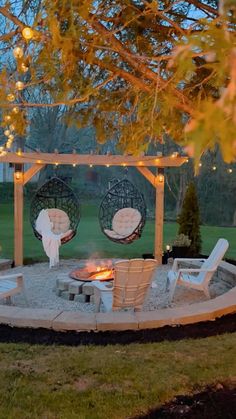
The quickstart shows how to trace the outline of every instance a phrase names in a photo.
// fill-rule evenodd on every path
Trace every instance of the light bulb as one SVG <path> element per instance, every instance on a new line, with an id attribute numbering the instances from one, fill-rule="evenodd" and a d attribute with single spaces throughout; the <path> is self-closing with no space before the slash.
<path id="1" fill-rule="evenodd" d="M 13 124 L 12 123 L 9 127 L 11 131 L 14 131 L 15 129 L 15 125 Z"/>
<path id="2" fill-rule="evenodd" d="M 33 35 L 33 30 L 29 27 L 25 27 L 22 31 L 22 36 L 27 40 L 28 40 L 32 39 Z"/>
<path id="3" fill-rule="evenodd" d="M 9 136 L 10 134 L 10 130 L 5 130 L 4 133 L 5 136 Z"/>
<path id="4" fill-rule="evenodd" d="M 21 66 L 21 70 L 26 73 L 27 72 L 29 68 L 27 67 L 25 63 L 22 63 Z"/>
<path id="5" fill-rule="evenodd" d="M 7 122 L 11 121 L 11 116 L 9 115 L 5 115 L 4 117 L 4 121 Z"/>
<path id="6" fill-rule="evenodd" d="M 10 134 L 8 137 L 8 140 L 12 141 L 14 139 L 14 135 Z"/>
<path id="7" fill-rule="evenodd" d="M 15 47 L 13 51 L 13 54 L 15 58 L 22 58 L 23 54 L 23 49 L 20 47 Z"/>
<path id="8" fill-rule="evenodd" d="M 17 81 L 15 84 L 16 89 L 20 91 L 24 89 L 24 83 L 21 81 Z"/>
<path id="9" fill-rule="evenodd" d="M 7 100 L 10 102 L 13 102 L 15 99 L 15 95 L 11 93 L 10 92 L 7 96 Z"/>
<path id="10" fill-rule="evenodd" d="M 18 107 L 14 107 L 12 110 L 12 111 L 14 114 L 18 114 L 20 110 Z"/>

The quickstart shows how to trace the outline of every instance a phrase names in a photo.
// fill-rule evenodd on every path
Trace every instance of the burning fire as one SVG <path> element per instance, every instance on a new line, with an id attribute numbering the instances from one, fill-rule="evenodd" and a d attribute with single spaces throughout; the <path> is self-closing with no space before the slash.
<path id="1" fill-rule="evenodd" d="M 89 273 L 89 278 L 92 280 L 101 280 L 112 279 L 113 277 L 113 271 L 112 262 L 111 260 L 107 260 L 103 262 L 104 261 L 100 260 L 101 265 L 97 265 L 95 261 L 89 260 L 86 265 L 86 269 Z"/>
<path id="2" fill-rule="evenodd" d="M 74 279 L 88 281 L 92 281 L 96 280 L 101 281 L 106 281 L 114 279 L 113 265 L 111 260 L 103 260 L 105 261 L 99 260 L 100 264 L 98 265 L 95 261 L 89 260 L 84 268 L 78 269 L 70 273 L 70 276 Z"/>
<path id="3" fill-rule="evenodd" d="M 113 270 L 111 268 L 103 267 L 98 266 L 96 269 L 97 272 L 93 273 L 90 274 L 90 279 L 93 280 L 104 280 L 113 278 Z"/>

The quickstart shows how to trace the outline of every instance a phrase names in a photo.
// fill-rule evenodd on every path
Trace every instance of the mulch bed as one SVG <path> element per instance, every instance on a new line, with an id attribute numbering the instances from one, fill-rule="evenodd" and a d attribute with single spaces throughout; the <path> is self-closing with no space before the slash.
<path id="1" fill-rule="evenodd" d="M 195 339 L 224 334 L 225 333 L 232 333 L 236 332 L 236 313 L 223 316 L 213 321 L 207 321 L 193 324 L 174 326 L 166 326 L 156 329 L 133 330 L 119 331 L 107 331 L 95 332 L 91 331 L 85 332 L 67 331 L 61 332 L 50 329 L 22 327 L 13 327 L 8 325 L 0 324 L 0 342 L 22 343 L 51 345 L 52 344 L 59 344 L 71 346 L 86 345 L 91 344 L 105 346 L 109 344 L 123 344 L 160 342 L 165 340 L 174 341 L 191 338 Z"/>
<path id="2" fill-rule="evenodd" d="M 236 416 L 236 384 L 219 384 L 214 387 L 208 387 L 203 391 L 192 396 L 178 396 L 170 402 L 158 408 L 152 410 L 141 416 L 137 416 L 133 419 L 176 419 L 180 418 L 193 419 L 234 419 Z"/>

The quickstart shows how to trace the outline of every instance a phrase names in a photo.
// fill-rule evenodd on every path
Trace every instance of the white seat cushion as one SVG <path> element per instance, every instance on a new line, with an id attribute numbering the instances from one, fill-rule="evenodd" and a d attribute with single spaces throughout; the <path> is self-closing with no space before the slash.
<path id="1" fill-rule="evenodd" d="M 55 208 L 49 208 L 51 209 L 47 209 L 48 214 L 51 222 L 52 222 L 53 225 L 51 230 L 54 234 L 58 234 L 67 233 L 69 229 L 70 225 L 70 221 L 68 215 L 62 210 Z"/>
<path id="2" fill-rule="evenodd" d="M 113 231 L 120 235 L 124 237 L 127 237 L 132 234 L 139 225 L 141 220 L 141 216 L 140 212 L 136 209 L 127 207 L 117 211 L 114 216 L 112 222 L 112 227 Z"/>
<path id="3" fill-rule="evenodd" d="M 123 236 L 119 234 L 118 234 L 114 231 L 113 230 L 105 229 L 104 231 L 106 235 L 112 238 L 117 239 L 122 239 L 126 237 L 127 236 Z"/>

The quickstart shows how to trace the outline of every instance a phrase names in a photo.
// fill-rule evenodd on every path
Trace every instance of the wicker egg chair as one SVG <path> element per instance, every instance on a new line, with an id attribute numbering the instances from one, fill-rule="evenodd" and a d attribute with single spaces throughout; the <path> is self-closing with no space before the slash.
<path id="1" fill-rule="evenodd" d="M 128 179 L 124 179 L 116 182 L 108 191 L 101 202 L 99 213 L 99 220 L 101 229 L 108 239 L 112 240 L 114 242 L 122 244 L 129 244 L 141 237 L 142 232 L 146 219 L 146 205 L 143 196 L 133 184 Z"/>
<path id="2" fill-rule="evenodd" d="M 78 199 L 70 187 L 58 177 L 53 177 L 43 184 L 36 193 L 31 203 L 30 214 L 30 220 L 35 236 L 40 240 L 42 240 L 41 231 L 36 229 L 36 223 L 39 215 L 42 210 L 47 210 L 52 226 L 51 230 L 55 234 L 61 234 L 61 244 L 65 244 L 75 236 L 80 218 L 80 208 Z"/>

